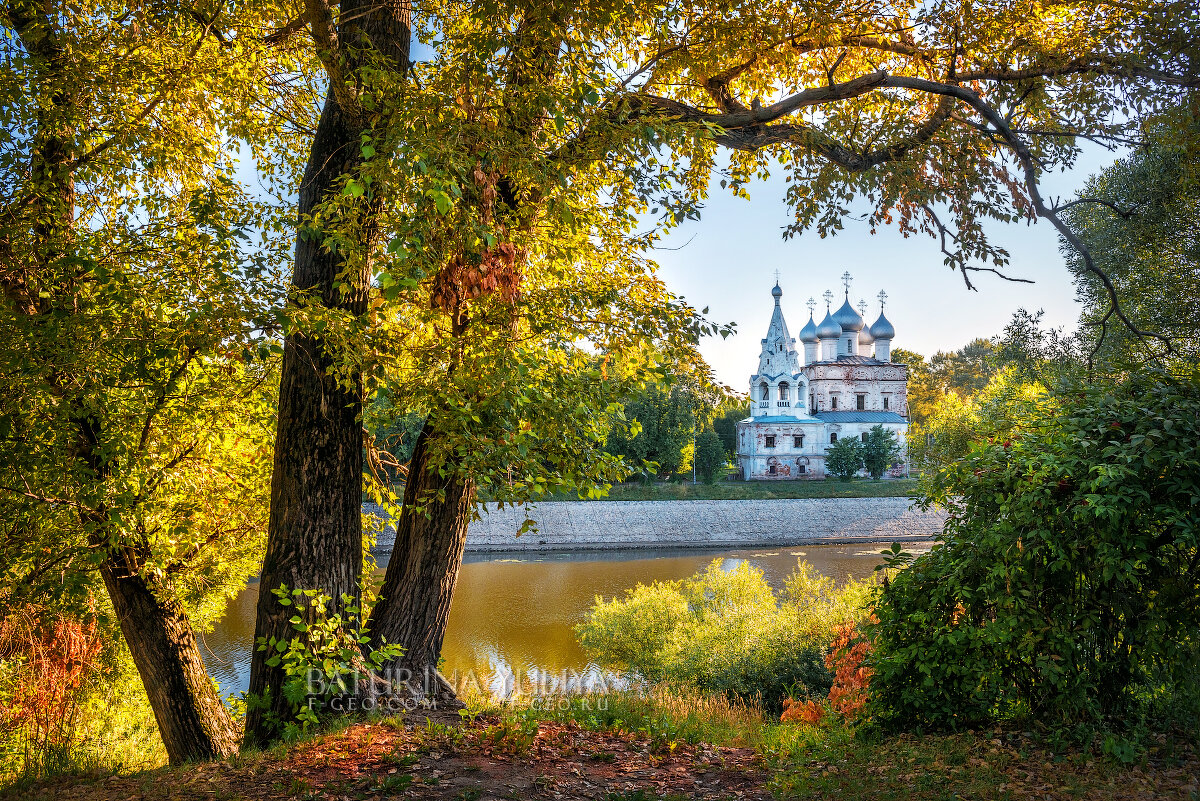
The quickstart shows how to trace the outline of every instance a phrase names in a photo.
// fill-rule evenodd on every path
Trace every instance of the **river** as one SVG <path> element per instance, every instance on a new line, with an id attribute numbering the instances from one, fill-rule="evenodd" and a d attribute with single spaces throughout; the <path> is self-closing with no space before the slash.
<path id="1" fill-rule="evenodd" d="M 576 640 L 573 627 L 584 619 L 596 596 L 611 598 L 640 583 L 687 578 L 718 558 L 726 570 L 746 561 L 763 570 L 767 579 L 777 590 L 802 558 L 834 580 L 868 577 L 880 561 L 881 545 L 824 545 L 787 548 L 714 551 L 641 549 L 627 551 L 468 555 L 461 569 L 451 610 L 443 654 L 447 676 L 470 676 L 494 692 L 503 693 L 506 677 L 523 677 L 536 670 L 552 676 L 597 674 Z M 258 585 L 255 580 L 237 595 L 213 630 L 201 637 L 206 664 L 225 696 L 247 690 Z M 907 548 L 917 554 L 926 546 L 916 545 Z"/>

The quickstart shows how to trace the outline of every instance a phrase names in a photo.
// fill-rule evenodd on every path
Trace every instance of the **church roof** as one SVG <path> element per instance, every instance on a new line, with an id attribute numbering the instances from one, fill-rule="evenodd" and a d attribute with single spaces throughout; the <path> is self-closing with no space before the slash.
<path id="1" fill-rule="evenodd" d="M 817 361 L 805 365 L 805 367 L 821 364 L 848 364 L 877 365 L 887 363 L 876 359 L 874 357 L 862 355 L 842 355 L 834 359 Z"/>
<path id="2" fill-rule="evenodd" d="M 855 411 L 829 411 L 815 412 L 813 416 L 827 423 L 894 423 L 907 424 L 907 420 L 896 412 L 890 411 Z"/>

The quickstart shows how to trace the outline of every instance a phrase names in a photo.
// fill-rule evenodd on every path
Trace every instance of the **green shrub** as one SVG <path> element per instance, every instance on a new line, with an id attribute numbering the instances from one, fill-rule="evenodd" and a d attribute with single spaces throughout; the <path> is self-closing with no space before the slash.
<path id="1" fill-rule="evenodd" d="M 787 695 L 824 697 L 832 680 L 822 658 L 836 624 L 861 617 L 869 585 L 853 582 L 842 590 L 802 561 L 777 599 L 760 570 L 743 562 L 727 572 L 716 559 L 706 570 L 687 580 L 640 585 L 613 601 L 598 600 L 586 622 L 577 628 L 582 645 L 599 664 L 633 673 L 648 680 L 728 694 L 743 700 L 758 700 L 767 709 L 776 713 Z"/>
<path id="2" fill-rule="evenodd" d="M 825 467 L 829 474 L 844 481 L 849 481 L 863 466 L 863 448 L 859 440 L 849 437 L 845 437 L 840 439 L 830 447 L 826 453 Z"/>
<path id="3" fill-rule="evenodd" d="M 879 425 L 875 425 L 869 432 L 861 450 L 863 465 L 873 480 L 879 480 L 901 453 L 901 448 L 894 432 Z"/>
<path id="4" fill-rule="evenodd" d="M 1196 634 L 1200 629 L 1198 502 L 1200 498 L 1200 385 L 1195 378 L 1177 379 L 1160 373 L 1131 377 L 1116 387 L 1067 385 L 1055 392 L 1017 396 L 1011 436 L 972 446 L 966 455 L 929 478 L 925 503 L 938 503 L 950 513 L 938 546 L 901 573 L 880 593 L 876 610 L 873 704 L 881 719 L 896 725 L 971 726 L 1011 714 L 1023 714 L 1063 730 L 1080 725 L 1127 729 L 1150 714 L 1168 715 L 1151 701 L 1155 698 L 1183 719 L 1194 715 Z"/>
<path id="5" fill-rule="evenodd" d="M 701 433 L 696 440 L 694 460 L 696 469 L 701 479 L 707 484 L 713 484 L 727 464 L 726 452 L 719 436 L 714 432 L 709 430 Z"/>

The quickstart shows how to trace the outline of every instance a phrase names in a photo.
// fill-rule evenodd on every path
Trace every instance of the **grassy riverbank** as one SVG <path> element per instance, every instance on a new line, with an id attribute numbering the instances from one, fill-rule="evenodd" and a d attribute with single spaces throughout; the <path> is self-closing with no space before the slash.
<path id="1" fill-rule="evenodd" d="M 1028 732 L 996 730 L 949 735 L 858 736 L 844 725 L 781 724 L 754 710 L 719 699 L 658 691 L 641 696 L 626 693 L 559 701 L 548 711 L 525 706 L 475 706 L 468 715 L 410 719 L 376 718 L 266 752 L 244 754 L 223 762 L 153 770 L 128 776 L 57 778 L 0 793 L 2 797 L 34 800 L 68 798 L 80 801 L 194 801 L 217 799 L 372 800 L 403 798 L 461 801 L 490 798 L 648 800 L 656 799 L 783 798 L 871 800 L 900 798 L 928 801 L 947 799 L 1072 799 L 1194 798 L 1200 763 L 1193 749 L 1164 739 L 1136 765 L 1119 766 L 1090 748 L 1053 749 Z"/>
<path id="2" fill-rule="evenodd" d="M 613 486 L 608 495 L 596 500 L 635 501 L 699 500 L 759 500 L 782 499 L 906 497 L 916 494 L 917 479 L 890 479 L 875 481 L 868 479 L 855 479 L 850 481 L 828 480 L 752 482 L 732 481 L 720 482 L 710 485 L 702 484 L 657 482 L 649 484 L 635 483 L 620 484 Z M 579 501 L 578 496 L 564 496 L 547 499 L 555 501 Z"/>

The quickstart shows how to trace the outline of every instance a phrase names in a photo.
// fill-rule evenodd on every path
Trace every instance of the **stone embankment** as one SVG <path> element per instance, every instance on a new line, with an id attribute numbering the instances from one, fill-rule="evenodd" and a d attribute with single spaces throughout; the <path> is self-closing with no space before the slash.
<path id="1" fill-rule="evenodd" d="M 913 508 L 909 498 L 833 498 L 821 499 L 548 502 L 526 509 L 520 507 L 500 509 L 490 504 L 479 519 L 469 526 L 467 548 L 469 552 L 632 549 L 636 548 L 704 548 L 927 541 L 939 535 L 946 515 L 940 512 L 924 512 Z M 376 548 L 389 551 L 395 534 L 390 528 L 380 538 Z M 536 527 L 516 537 L 527 516 Z"/>

